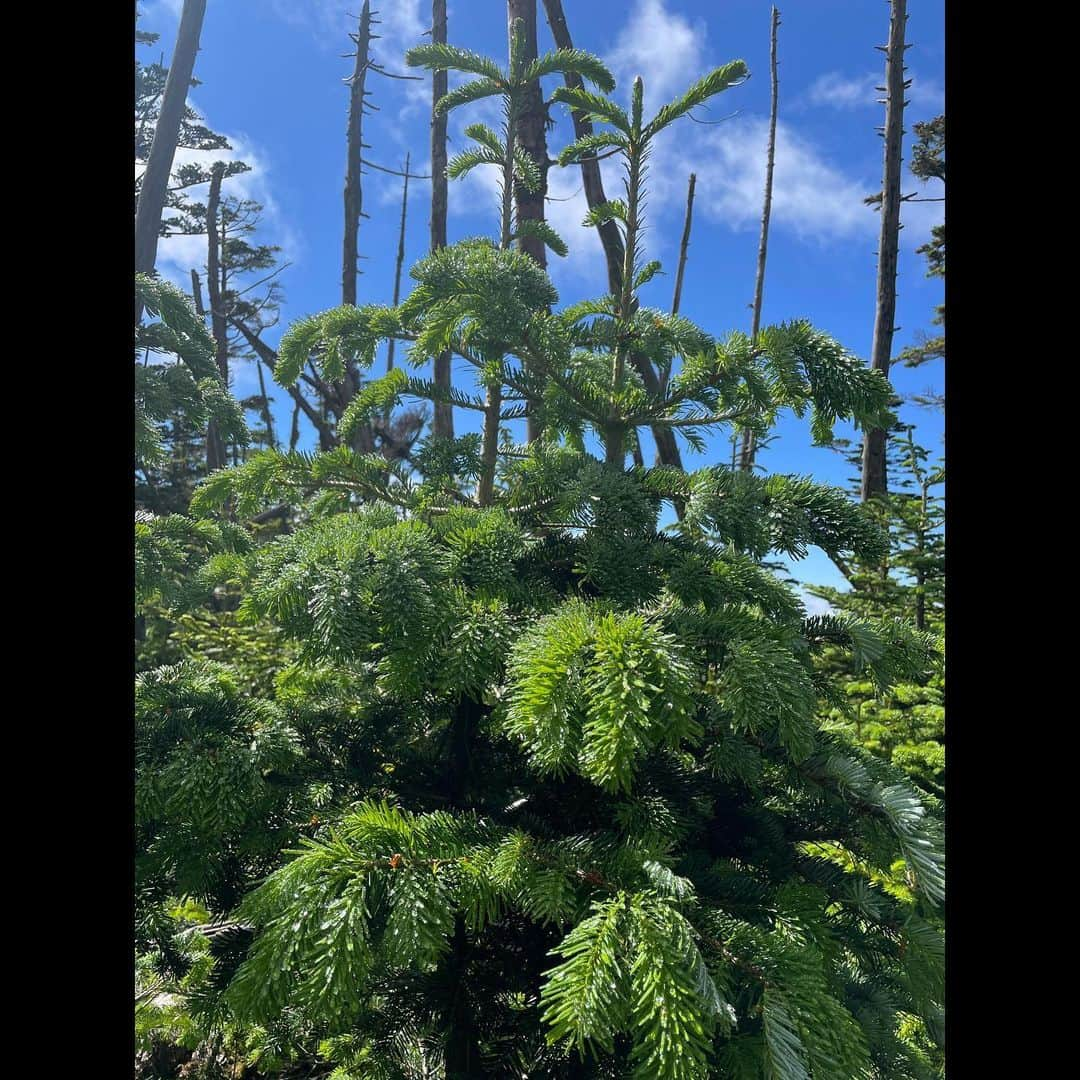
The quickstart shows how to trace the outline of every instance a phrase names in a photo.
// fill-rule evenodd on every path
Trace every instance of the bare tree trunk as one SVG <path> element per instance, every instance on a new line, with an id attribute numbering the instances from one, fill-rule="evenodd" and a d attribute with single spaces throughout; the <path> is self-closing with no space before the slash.
<path id="1" fill-rule="evenodd" d="M 622 241 L 614 221 L 609 221 L 596 227 L 604 250 L 610 291 L 613 296 L 619 296 L 621 289 L 624 254 Z M 582 160 L 580 165 L 587 204 L 591 209 L 607 201 L 598 162 L 594 158 Z M 653 427 L 651 431 L 657 448 L 657 459 L 660 464 L 682 469 L 681 456 L 674 433 L 669 428 Z M 557 48 L 574 48 L 560 0 L 543 0 L 547 18 Z M 639 354 L 630 353 L 630 361 L 641 376 L 649 394 L 658 396 L 661 392 L 660 380 L 651 363 Z M 592 125 L 575 111 L 571 111 L 576 140 L 592 133 Z M 584 84 L 577 74 L 566 74 L 563 79 L 567 86 L 582 88 Z M 680 519 L 682 515 L 682 501 L 675 503 Z"/>
<path id="2" fill-rule="evenodd" d="M 202 299 L 202 292 L 200 279 L 197 270 L 193 268 L 191 271 L 192 287 L 192 293 L 195 309 L 197 314 L 204 317 L 206 314 Z"/>
<path id="3" fill-rule="evenodd" d="M 300 405 L 296 402 L 293 409 L 290 434 L 289 447 L 290 452 L 295 451 L 297 445 L 299 440 L 300 431 L 299 427 Z"/>
<path id="4" fill-rule="evenodd" d="M 401 277 L 405 252 L 405 239 L 410 155 L 407 151 L 404 171 L 403 190 L 398 249 L 397 253 L 393 297 L 393 305 L 396 309 L 399 302 Z M 396 341 L 392 336 L 388 344 L 387 367 L 388 372 L 394 369 L 394 353 Z"/>
<path id="5" fill-rule="evenodd" d="M 146 168 L 142 177 L 135 224 L 135 272 L 151 273 L 155 268 L 159 229 L 189 87 L 191 82 L 207 0 L 184 0 L 177 38 Z M 141 305 L 137 305 L 136 323 L 141 315 Z"/>
<path id="6" fill-rule="evenodd" d="M 517 116 L 517 140 L 537 165 L 541 180 L 539 188 L 535 191 L 530 191 L 520 184 L 516 185 L 516 201 L 517 221 L 544 221 L 549 163 L 545 128 L 547 116 L 539 80 L 529 85 L 523 105 Z M 508 23 L 512 26 L 516 19 L 522 19 L 525 47 L 522 59 L 527 64 L 538 56 L 536 0 L 507 0 Z M 518 241 L 519 250 L 531 256 L 545 271 L 547 266 L 546 246 L 539 237 L 523 236 Z M 526 418 L 528 443 L 534 442 L 540 435 L 539 417 L 534 416 L 531 408 Z"/>
<path id="7" fill-rule="evenodd" d="M 447 117 L 445 113 L 439 114 L 435 112 L 435 103 L 448 92 L 448 73 L 444 70 L 433 72 L 431 135 L 431 156 L 432 194 L 430 227 L 432 252 L 447 245 L 447 219 L 448 183 L 446 174 L 447 160 Z M 433 417 L 433 437 L 451 440 L 454 436 L 453 407 L 449 402 L 435 402 Z M 432 43 L 443 44 L 447 43 L 447 0 L 433 0 L 432 5 Z M 434 384 L 446 394 L 451 390 L 451 353 L 447 351 L 434 358 Z"/>
<path id="8" fill-rule="evenodd" d="M 344 195 L 344 221 L 342 299 L 343 305 L 355 305 L 357 296 L 358 250 L 357 236 L 362 209 L 362 186 L 361 177 L 363 102 L 366 77 L 369 64 L 370 32 L 370 0 L 364 0 L 359 22 L 358 33 L 350 36 L 356 45 L 356 61 L 353 75 L 350 80 L 350 101 L 347 134 L 347 162 Z"/>
<path id="9" fill-rule="evenodd" d="M 222 305 L 221 239 L 219 235 L 218 220 L 224 165 L 220 161 L 212 166 L 206 212 L 208 245 L 207 266 L 207 285 L 212 334 L 215 345 L 215 360 L 223 385 L 228 388 L 228 344 L 226 315 Z M 212 420 L 208 426 L 207 445 L 207 462 L 209 471 L 221 468 L 226 462 L 225 449 L 216 425 Z"/>
<path id="10" fill-rule="evenodd" d="M 260 390 L 262 405 L 261 411 L 267 431 L 268 448 L 277 450 L 277 442 L 274 432 L 271 412 L 261 363 L 256 356 L 255 364 Z"/>
<path id="11" fill-rule="evenodd" d="M 677 314 L 679 310 L 686 263 L 688 255 L 688 247 L 692 225 L 692 212 L 696 181 L 696 174 L 691 173 L 689 177 L 687 201 L 683 232 L 681 242 L 679 259 L 672 305 L 672 314 Z"/>
<path id="12" fill-rule="evenodd" d="M 886 100 L 885 143 L 875 319 L 870 365 L 888 378 L 895 325 L 896 284 L 899 232 L 904 96 L 907 86 L 904 77 L 906 15 L 906 0 L 890 0 L 891 8 L 889 39 L 886 48 Z M 862 502 L 887 493 L 886 450 L 887 433 L 882 429 L 871 429 L 864 435 L 861 489 Z"/>
<path id="13" fill-rule="evenodd" d="M 928 493 L 929 485 L 923 480 L 920 507 L 921 511 L 917 539 L 917 550 L 919 561 L 916 573 L 916 629 L 924 632 L 926 625 L 926 600 L 925 595 L 926 573 L 925 565 L 923 561 L 925 550 L 928 525 L 927 515 L 928 511 Z"/>
<path id="14" fill-rule="evenodd" d="M 754 292 L 751 341 L 756 344 L 760 328 L 772 196 L 778 103 L 777 44 L 777 33 L 780 22 L 778 9 L 774 6 L 772 10 L 770 56 L 771 84 L 771 104 L 765 188 Z M 752 431 L 744 428 L 739 467 L 746 472 L 752 471 L 756 449 L 756 441 Z"/>

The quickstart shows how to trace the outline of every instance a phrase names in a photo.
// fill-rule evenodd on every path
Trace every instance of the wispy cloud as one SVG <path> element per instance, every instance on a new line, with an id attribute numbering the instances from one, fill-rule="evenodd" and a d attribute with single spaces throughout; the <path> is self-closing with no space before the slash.
<path id="1" fill-rule="evenodd" d="M 644 105 L 647 113 L 654 112 L 669 99 L 686 88 L 689 73 L 701 72 L 706 62 L 703 55 L 707 31 L 704 21 L 700 19 L 693 21 L 667 8 L 663 0 L 638 0 L 631 15 L 606 58 L 623 94 L 628 94 L 634 77 L 641 75 L 644 85 Z"/>
<path id="2" fill-rule="evenodd" d="M 836 71 L 821 74 L 809 87 L 801 104 L 844 110 L 850 110 L 868 107 L 881 107 L 880 103 L 883 93 L 876 88 L 883 85 L 884 73 L 867 73 L 860 76 L 848 76 Z M 911 84 L 906 96 L 911 106 L 918 108 L 942 108 L 944 103 L 944 90 L 934 79 L 909 74 Z"/>
<path id="3" fill-rule="evenodd" d="M 300 253 L 301 246 L 299 234 L 285 219 L 273 195 L 271 170 L 266 154 L 244 133 L 221 132 L 228 140 L 233 149 L 209 151 L 178 149 L 174 159 L 174 169 L 186 164 L 199 164 L 206 168 L 216 161 L 242 161 L 250 165 L 250 171 L 228 178 L 223 185 L 223 195 L 252 200 L 262 205 L 261 241 L 281 246 L 282 257 L 295 262 Z M 190 272 L 192 268 L 201 269 L 206 263 L 206 236 L 171 236 L 160 239 L 158 247 L 158 269 L 165 276 L 186 288 L 190 287 Z M 196 200 L 206 199 L 207 184 L 187 189 L 187 194 Z M 189 98 L 188 103 L 208 126 L 213 126 Z M 141 167 L 136 165 L 136 177 Z"/>

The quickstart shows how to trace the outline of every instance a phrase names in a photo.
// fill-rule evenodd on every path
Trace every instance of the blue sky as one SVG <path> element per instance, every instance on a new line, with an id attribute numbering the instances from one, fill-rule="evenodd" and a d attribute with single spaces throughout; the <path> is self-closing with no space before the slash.
<path id="1" fill-rule="evenodd" d="M 617 78 L 616 98 L 626 98 L 634 75 L 644 77 L 647 111 L 677 96 L 706 69 L 741 57 L 752 78 L 715 99 L 701 117 L 720 124 L 681 122 L 665 133 L 652 162 L 646 247 L 667 271 L 643 290 L 643 302 L 669 308 L 689 172 L 697 173 L 694 223 L 681 310 L 718 338 L 735 329 L 749 330 L 760 217 L 769 101 L 769 11 L 768 0 L 563 0 L 574 44 L 603 56 Z M 873 87 L 883 82 L 888 5 L 870 0 L 818 0 L 779 6 L 780 103 L 773 207 L 762 323 L 806 317 L 862 358 L 869 356 L 873 325 L 879 217 L 861 199 L 881 187 L 883 108 Z M 340 271 L 348 61 L 344 58 L 361 0 L 209 0 L 195 74 L 202 84 L 188 98 L 212 128 L 227 135 L 252 172 L 226 182 L 233 194 L 259 199 L 266 207 L 262 240 L 280 245 L 291 264 L 281 277 L 285 295 L 281 323 L 266 335 L 273 345 L 290 320 L 340 303 Z M 379 111 L 365 120 L 366 157 L 398 169 L 411 149 L 413 171 L 428 172 L 430 83 L 368 78 Z M 603 262 L 595 232 L 579 227 L 585 208 L 579 171 L 551 169 L 548 216 L 572 250 L 564 261 L 553 257 L 549 271 L 564 303 L 606 291 Z M 895 352 L 927 332 L 943 291 L 940 279 L 925 278 L 925 259 L 914 252 L 944 214 L 940 201 L 903 206 Z M 360 236 L 360 302 L 391 302 L 401 198 L 400 179 L 368 171 Z M 911 5 L 908 29 L 909 104 L 905 128 L 944 109 L 944 0 Z M 811 446 L 807 422 L 788 417 L 760 461 L 771 471 L 809 474 L 828 483 L 845 484 L 848 468 L 836 453 Z M 382 20 L 374 57 L 390 71 L 404 71 L 403 51 L 422 40 L 431 18 L 428 0 L 375 0 Z M 498 0 L 450 0 L 449 41 L 502 59 L 506 48 L 505 4 Z M 494 179 L 480 172 L 450 187 L 450 240 L 493 232 L 498 221 Z M 205 264 L 205 240 L 179 237 L 161 243 L 158 270 L 187 288 L 191 269 Z M 157 45 L 139 52 L 144 63 L 172 50 L 180 0 L 145 0 L 139 28 L 162 34 Z M 410 184 L 406 268 L 427 251 L 430 183 Z M 892 381 L 901 394 L 944 390 L 943 364 L 939 361 L 914 371 L 896 366 Z M 909 405 L 901 416 L 918 424 L 917 438 L 935 454 L 944 450 L 941 413 Z M 793 570 L 800 580 L 840 585 L 841 577 L 823 553 L 814 552 Z M 468 122 L 494 120 L 488 101 L 461 108 L 450 120 L 451 154 L 465 146 L 461 131 Z M 572 139 L 572 130 L 563 106 L 556 106 L 549 155 Z M 688 455 L 687 465 L 729 459 L 731 445 L 719 435 L 704 455 Z M 939 182 L 923 186 L 906 172 L 902 191 L 930 198 L 944 194 Z M 239 368 L 233 382 L 238 396 L 255 392 L 255 371 Z M 284 431 L 292 410 L 281 390 L 274 405 Z M 540 3 L 540 49 L 553 47 Z M 617 191 L 615 170 L 605 176 L 607 191 Z"/>

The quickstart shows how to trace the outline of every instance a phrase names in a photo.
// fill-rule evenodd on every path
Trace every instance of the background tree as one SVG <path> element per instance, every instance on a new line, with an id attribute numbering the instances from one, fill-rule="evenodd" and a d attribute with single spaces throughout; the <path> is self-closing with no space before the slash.
<path id="1" fill-rule="evenodd" d="M 608 203 L 596 154 L 582 153 L 578 160 L 582 174 L 584 191 L 590 215 L 589 222 L 596 227 L 604 251 L 610 292 L 613 296 L 620 294 L 625 254 L 621 235 L 616 222 L 598 210 Z M 657 462 L 678 469 L 682 469 L 682 458 L 674 433 L 668 428 L 653 427 L 651 431 L 657 450 Z M 556 45 L 561 49 L 573 49 L 573 43 L 560 0 L 544 0 L 545 11 Z M 648 360 L 637 351 L 631 351 L 631 361 L 650 394 L 656 394 L 661 389 L 661 377 Z M 580 142 L 592 135 L 592 123 L 587 114 L 578 109 L 571 112 L 576 141 Z M 563 75 L 567 89 L 583 88 L 580 78 L 571 72 Z M 682 503 L 676 502 L 676 511 L 681 513 Z"/>
<path id="2" fill-rule="evenodd" d="M 896 280 L 900 222 L 902 149 L 904 96 L 910 83 L 904 79 L 904 60 L 907 13 L 905 0 L 890 0 L 890 25 L 886 56 L 886 117 L 883 135 L 885 144 L 878 262 L 877 291 L 873 340 L 870 364 L 887 378 L 891 362 L 895 316 Z M 883 427 L 868 430 L 864 436 L 861 497 L 864 502 L 887 492 L 886 453 L 887 433 Z"/>
<path id="3" fill-rule="evenodd" d="M 893 490 L 870 510 L 889 537 L 889 554 L 878 567 L 845 567 L 852 587 L 848 590 L 808 585 L 808 592 L 827 601 L 834 611 L 872 618 L 904 620 L 943 639 L 945 606 L 944 463 L 930 463 L 929 452 L 915 441 L 913 428 L 905 427 L 893 434 L 889 449 Z M 854 670 L 840 649 L 825 653 L 825 664 L 842 683 L 844 699 L 826 712 L 826 726 L 905 771 L 918 786 L 943 799 L 945 776 L 944 667 L 934 666 L 922 680 L 903 682 L 883 692 L 861 672 Z M 857 473 L 860 463 L 857 449 L 847 455 Z"/>
<path id="4" fill-rule="evenodd" d="M 169 180 L 182 123 L 185 117 L 187 91 L 191 81 L 205 9 L 205 0 L 184 0 L 173 61 L 166 78 L 138 197 L 135 227 L 135 272 L 149 273 L 154 270 L 159 231 Z"/>
<path id="5" fill-rule="evenodd" d="M 945 117 L 943 113 L 929 121 L 915 123 L 914 129 L 917 139 L 912 152 L 911 172 L 924 183 L 937 178 L 944 184 L 946 178 L 945 155 Z M 932 338 L 920 341 L 902 351 L 899 358 L 907 367 L 916 367 L 935 359 L 945 359 L 945 339 L 944 334 L 945 308 L 943 304 L 938 306 L 933 323 L 942 327 L 942 333 Z M 945 224 L 932 226 L 930 240 L 915 250 L 927 258 L 929 277 L 945 277 Z"/>
<path id="6" fill-rule="evenodd" d="M 778 85 L 777 34 L 780 23 L 778 11 L 774 6 L 771 11 L 770 62 L 771 98 L 764 195 L 752 312 L 751 340 L 756 342 L 761 319 L 769 227 L 771 214 L 778 103 Z M 743 433 L 740 460 L 740 467 L 746 472 L 753 468 L 755 449 L 753 433 L 748 430 Z"/>
<path id="7" fill-rule="evenodd" d="M 430 229 L 430 250 L 434 252 L 447 245 L 448 182 L 446 174 L 447 160 L 447 113 L 438 109 L 438 104 L 448 92 L 448 77 L 446 69 L 432 69 L 431 153 L 432 183 Z M 454 436 L 453 407 L 449 400 L 452 388 L 451 375 L 451 353 L 445 350 L 433 359 L 433 379 L 441 397 L 433 405 L 433 433 L 435 437 L 452 440 Z M 432 0 L 432 44 L 447 45 L 447 21 L 446 0 Z"/>
<path id="8" fill-rule="evenodd" d="M 136 57 L 135 66 L 135 195 L 139 197 L 160 112 L 169 70 L 161 61 L 145 65 Z M 175 156 L 166 191 L 158 234 L 159 238 L 172 235 L 204 235 L 206 218 L 197 209 L 193 218 L 188 210 L 190 189 L 208 184 L 211 176 L 209 165 L 187 162 L 176 164 Z M 192 107 L 185 102 L 176 139 L 176 150 L 207 152 L 232 150 L 228 140 L 205 125 Z M 250 167 L 244 162 L 231 159 L 223 162 L 224 179 L 248 171 Z M 136 30 L 136 45 L 149 47 L 158 40 L 159 34 Z M 192 77 L 190 85 L 197 88 L 199 81 Z"/>

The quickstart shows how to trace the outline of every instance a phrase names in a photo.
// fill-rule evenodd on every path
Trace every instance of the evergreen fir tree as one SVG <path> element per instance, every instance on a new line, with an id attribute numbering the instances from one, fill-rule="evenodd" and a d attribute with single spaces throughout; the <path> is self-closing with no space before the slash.
<path id="1" fill-rule="evenodd" d="M 146 66 L 137 57 L 135 63 L 135 104 L 134 123 L 136 176 L 135 181 L 136 199 L 140 188 L 142 170 L 147 162 L 169 69 L 162 58 Z M 197 204 L 193 204 L 189 195 L 189 189 L 208 183 L 210 179 L 209 167 L 201 163 L 187 162 L 175 166 L 170 181 L 160 228 L 161 236 L 205 233 L 205 223 L 200 221 Z M 177 145 L 177 150 L 198 151 L 231 151 L 232 147 L 226 138 L 208 127 L 191 106 L 185 105 Z M 250 166 L 240 161 L 232 160 L 223 163 L 226 177 L 250 171 Z M 136 29 L 136 46 L 151 47 L 160 35 Z M 198 80 L 192 79 L 192 86 L 199 86 Z"/>
<path id="2" fill-rule="evenodd" d="M 526 448 L 485 436 L 425 443 L 411 469 L 344 447 L 317 455 L 263 451 L 207 480 L 192 503 L 203 520 L 146 526 L 143 589 L 181 609 L 217 586 L 239 591 L 243 618 L 271 621 L 295 648 L 295 658 L 260 695 L 243 695 L 227 670 L 190 662 L 141 674 L 137 688 L 140 942 L 156 969 L 180 977 L 197 1030 L 235 1043 L 270 1073 L 300 1059 L 345 1078 L 463 1077 L 818 1078 L 934 1076 L 941 1034 L 943 865 L 940 806 L 893 767 L 822 729 L 816 713 L 839 689 L 814 663 L 825 648 L 842 647 L 881 687 L 920 675 L 930 661 L 930 639 L 896 620 L 808 619 L 795 594 L 760 564 L 772 553 L 802 557 L 813 544 L 842 559 L 880 560 L 887 538 L 843 493 L 800 478 L 708 469 L 624 468 L 639 426 L 680 432 L 693 449 L 722 424 L 766 434 L 782 408 L 810 415 L 819 442 L 839 418 L 882 424 L 889 385 L 804 320 L 717 340 L 685 318 L 639 306 L 636 292 L 660 267 L 644 260 L 640 235 L 649 149 L 658 133 L 747 74 L 741 61 L 716 69 L 646 122 L 639 78 L 625 107 L 587 89 L 557 90 L 554 97 L 606 127 L 560 154 L 564 165 L 603 150 L 624 159 L 627 197 L 593 211 L 620 226 L 627 254 L 622 292 L 563 308 L 543 269 L 509 246 L 510 192 L 536 165 L 515 152 L 512 117 L 517 86 L 571 67 L 605 90 L 611 81 L 596 59 L 562 50 L 522 66 L 512 41 L 509 70 L 459 50 L 425 45 L 413 59 L 475 74 L 443 107 L 502 94 L 508 116 L 502 137 L 473 125 L 474 158 L 505 170 L 500 244 L 473 238 L 432 253 L 411 271 L 417 287 L 399 308 L 341 307 L 297 323 L 282 340 L 276 379 L 289 386 L 311 362 L 327 381 L 370 366 L 382 339 L 408 340 L 414 367 L 449 349 L 478 369 L 485 399 L 452 390 L 451 402 L 500 421 L 537 416 L 543 437 Z M 356 395 L 343 427 L 410 396 L 436 400 L 446 392 L 397 368 Z M 260 546 L 236 525 L 283 501 L 298 508 L 294 531 Z M 649 394 L 627 357 L 635 349 L 666 374 L 659 391 Z M 684 512 L 676 526 L 659 529 L 661 505 L 678 499 Z M 178 941 L 184 895 L 202 907 Z"/>
<path id="3" fill-rule="evenodd" d="M 915 441 L 913 427 L 904 427 L 901 437 L 890 439 L 890 476 L 895 477 L 894 490 L 869 509 L 890 539 L 889 556 L 879 567 L 845 567 L 852 588 L 846 590 L 810 585 L 807 591 L 827 601 L 834 610 L 861 617 L 902 620 L 937 636 L 939 649 L 944 631 L 945 544 L 943 487 L 946 475 L 942 463 L 930 464 L 928 451 Z M 884 689 L 853 668 L 842 650 L 827 650 L 822 662 L 842 684 L 845 701 L 826 712 L 825 726 L 904 770 L 919 787 L 939 797 L 944 797 L 945 762 L 944 666 L 936 664 L 920 681 L 905 681 Z M 858 469 L 858 453 L 847 455 L 851 464 Z"/>

